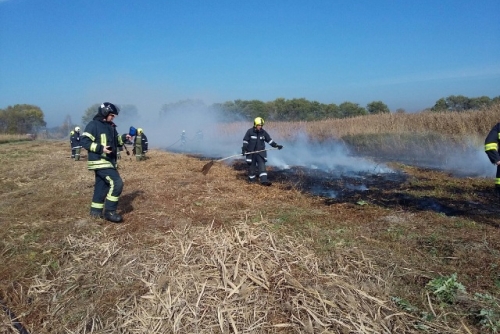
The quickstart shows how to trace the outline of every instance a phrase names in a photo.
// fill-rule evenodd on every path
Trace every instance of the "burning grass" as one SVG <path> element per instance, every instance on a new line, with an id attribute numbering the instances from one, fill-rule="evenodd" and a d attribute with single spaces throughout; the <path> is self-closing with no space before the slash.
<path id="1" fill-rule="evenodd" d="M 0 298 L 30 333 L 122 333 L 145 332 L 172 333 L 320 333 L 475 333 L 483 333 L 489 329 L 476 318 L 482 309 L 492 311 L 490 321 L 499 310 L 473 299 L 475 292 L 498 297 L 499 233 L 496 223 L 500 222 L 494 211 L 480 211 L 497 204 L 488 198 L 491 180 L 454 178 L 436 171 L 400 166 L 408 178 L 383 189 L 383 182 L 372 184 L 367 192 L 353 194 L 336 201 L 303 193 L 296 180 L 289 180 L 271 169 L 270 176 L 275 182 L 271 188 L 246 184 L 244 171 L 217 162 L 206 176 L 199 171 L 206 162 L 188 156 L 151 150 L 149 159 L 140 163 L 126 156 L 120 161 L 120 172 L 126 185 L 118 208 L 124 215 L 125 223 L 120 225 L 89 219 L 88 212 L 93 189 L 93 174 L 85 169 L 85 157 L 79 162 L 70 160 L 67 142 L 36 141 L 0 145 L 0 252 L 2 259 L 0 270 Z M 411 205 L 408 198 L 423 198 L 427 196 L 441 203 L 445 200 L 477 202 L 474 215 L 448 216 L 424 206 Z M 452 305 L 441 302 L 427 284 L 437 277 L 447 277 L 454 273 L 466 289 Z M 0 333 L 15 333 L 11 320 L 3 312 Z"/>

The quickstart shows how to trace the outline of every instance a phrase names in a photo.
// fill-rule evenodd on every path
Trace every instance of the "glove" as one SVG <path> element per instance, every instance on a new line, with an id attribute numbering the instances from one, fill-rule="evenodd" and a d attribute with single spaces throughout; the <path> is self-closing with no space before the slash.
<path id="1" fill-rule="evenodd" d="M 277 145 L 275 146 L 279 149 L 277 150 L 281 150 L 283 147 L 283 145 Z"/>

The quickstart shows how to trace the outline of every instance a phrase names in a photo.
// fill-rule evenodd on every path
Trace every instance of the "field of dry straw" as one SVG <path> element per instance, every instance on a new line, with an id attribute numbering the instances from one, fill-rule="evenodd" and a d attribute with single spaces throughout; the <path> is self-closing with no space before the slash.
<path id="1" fill-rule="evenodd" d="M 93 174 L 86 170 L 85 153 L 82 162 L 71 161 L 66 141 L 37 141 L 0 144 L 0 297 L 4 311 L 0 315 L 0 333 L 18 333 L 20 329 L 32 333 L 444 333 L 481 333 L 482 327 L 465 311 L 478 306 L 470 295 L 474 291 L 496 294 L 494 272 L 498 271 L 500 246 L 498 228 L 492 224 L 481 224 L 470 218 L 454 218 L 428 211 L 418 211 L 372 205 L 360 206 L 349 202 L 328 205 L 320 198 L 305 194 L 285 183 L 276 183 L 269 187 L 247 184 L 244 172 L 223 164 L 215 164 L 207 175 L 200 173 L 205 161 L 185 155 L 151 150 L 150 159 L 139 163 L 126 156 L 120 162 L 120 172 L 126 185 L 118 207 L 125 217 L 125 224 L 117 225 L 87 217 L 93 188 Z M 416 183 L 423 192 L 427 182 L 465 189 L 463 194 L 454 193 L 449 196 L 470 196 L 475 190 L 488 191 L 492 180 L 456 180 L 444 174 L 401 166 L 414 179 L 395 191 L 408 191 Z M 424 288 L 432 278 L 457 272 L 470 291 L 453 307 L 442 305 Z M 393 297 L 399 297 L 415 305 L 421 312 L 402 309 Z M 331 125 L 320 125 L 314 130 L 326 134 Z M 399 115 L 382 115 L 384 119 Z"/>

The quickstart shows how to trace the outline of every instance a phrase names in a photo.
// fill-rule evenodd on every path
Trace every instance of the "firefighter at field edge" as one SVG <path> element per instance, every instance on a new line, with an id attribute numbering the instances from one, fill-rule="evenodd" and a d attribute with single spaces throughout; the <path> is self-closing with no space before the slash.
<path id="1" fill-rule="evenodd" d="M 86 127 L 82 137 L 82 145 L 88 152 L 88 169 L 95 171 L 95 181 L 94 192 L 91 205 L 90 215 L 95 218 L 102 218 L 115 223 L 119 223 L 123 221 L 123 217 L 116 212 L 120 195 L 123 189 L 123 182 L 116 168 L 116 163 L 118 147 L 123 146 L 125 140 L 129 139 L 129 134 L 118 135 L 113 119 L 119 114 L 119 110 L 113 103 L 105 102 L 99 106 L 98 112 L 93 119 Z"/>
<path id="2" fill-rule="evenodd" d="M 137 130 L 137 134 L 134 141 L 134 149 L 137 162 L 138 161 L 145 160 L 146 158 L 146 154 L 148 150 L 148 140 L 142 128 L 138 128 Z"/>
<path id="3" fill-rule="evenodd" d="M 490 131 L 487 136 L 485 140 L 485 151 L 490 161 L 497 167 L 495 185 L 495 191 L 498 196 L 500 196 L 500 156 L 499 152 L 500 134 L 500 123 L 497 123 Z"/>
<path id="4" fill-rule="evenodd" d="M 80 138 L 80 127 L 76 126 L 70 133 L 70 140 L 71 150 L 72 148 L 71 158 L 75 160 L 76 161 L 80 160 L 80 153 L 81 149 Z"/>
<path id="5" fill-rule="evenodd" d="M 246 154 L 249 152 L 265 150 L 265 144 L 266 142 L 273 147 L 280 150 L 284 147 L 276 143 L 263 128 L 264 123 L 264 119 L 260 117 L 254 118 L 254 124 L 253 128 L 248 129 L 243 139 L 242 155 L 246 155 L 246 161 L 249 166 L 248 182 L 252 183 L 256 181 L 256 173 L 258 169 L 260 183 L 267 186 L 271 185 L 267 178 L 266 166 L 265 166 L 267 159 L 267 151 L 251 154 Z"/>
<path id="6" fill-rule="evenodd" d="M 186 135 L 186 131 L 184 130 L 182 130 L 180 141 L 181 141 L 181 146 L 185 146 L 186 144 L 187 139 Z"/>

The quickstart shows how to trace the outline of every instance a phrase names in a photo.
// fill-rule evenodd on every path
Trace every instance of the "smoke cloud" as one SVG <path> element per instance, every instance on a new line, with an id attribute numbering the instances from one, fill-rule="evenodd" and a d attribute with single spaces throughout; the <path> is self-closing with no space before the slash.
<path id="1" fill-rule="evenodd" d="M 246 130 L 253 126 L 252 121 L 244 120 L 228 123 L 223 112 L 207 106 L 202 103 L 191 105 L 181 105 L 177 108 L 172 108 L 162 115 L 146 116 L 139 109 L 139 117 L 130 124 L 123 124 L 117 119 L 119 133 L 127 132 L 129 126 L 142 127 L 148 138 L 150 147 L 173 152 L 197 155 L 207 158 L 217 159 L 241 154 L 242 140 Z M 267 122 L 265 128 L 276 142 L 284 146 L 284 150 L 273 150 L 268 153 L 268 166 L 273 166 L 280 169 L 288 169 L 295 166 L 347 174 L 365 173 L 378 174 L 388 174 L 396 172 L 379 159 L 355 156 L 346 145 L 339 141 L 320 142 L 313 142 L 305 132 L 298 132 L 293 138 L 286 141 L 278 136 L 278 132 L 273 130 L 273 122 Z M 433 157 L 427 155 L 423 156 L 400 157 L 391 161 L 396 161 L 421 167 L 432 168 L 448 171 L 458 176 L 469 176 L 490 177 L 495 174 L 495 169 L 489 162 L 483 150 L 470 142 L 466 142 L 461 149 L 450 149 L 449 144 L 443 144 L 443 148 L 440 154 Z M 240 159 L 244 157 L 235 157 L 224 162 L 230 163 L 236 159 Z M 185 130 L 185 142 L 180 138 Z"/>

